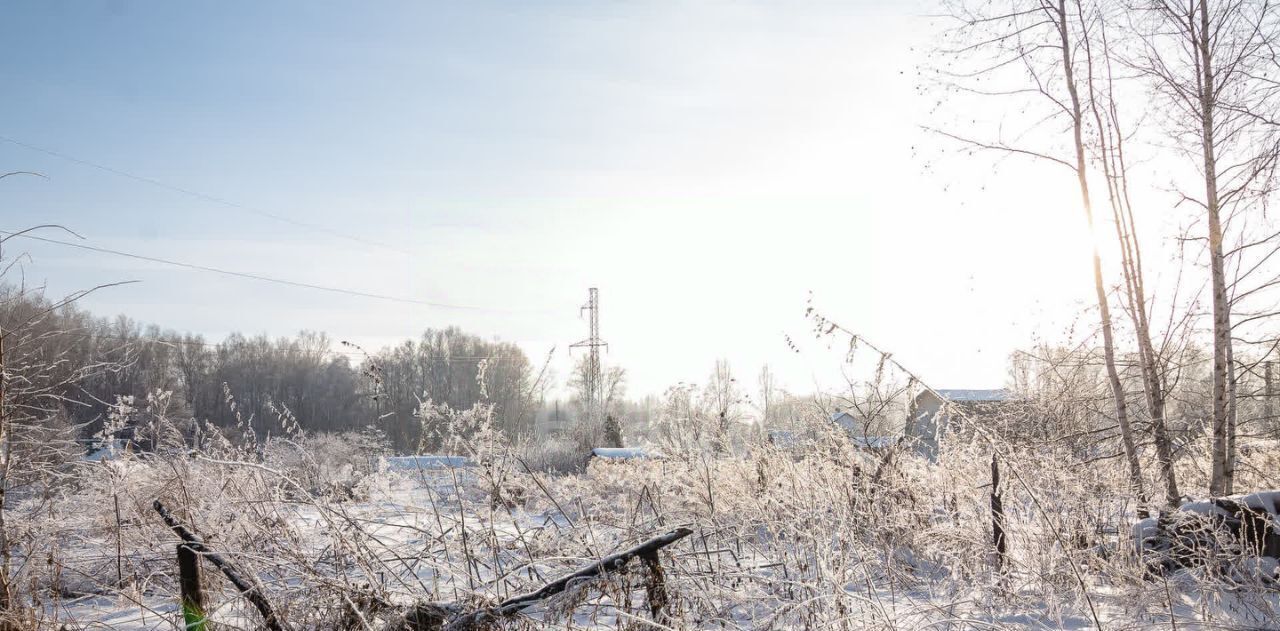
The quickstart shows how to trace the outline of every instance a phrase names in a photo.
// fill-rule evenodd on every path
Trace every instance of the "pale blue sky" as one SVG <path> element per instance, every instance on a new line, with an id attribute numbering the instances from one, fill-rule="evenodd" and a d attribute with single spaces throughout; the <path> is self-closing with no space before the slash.
<path id="1" fill-rule="evenodd" d="M 1005 198 L 980 192 L 989 170 L 925 174 L 914 150 L 928 106 L 916 98 L 914 69 L 930 35 L 924 2 L 718 3 L 701 2 L 455 3 L 155 3 L 123 2 L 10 3 L 0 24 L 0 136 L 390 246 L 371 246 L 181 194 L 0 141 L 0 170 L 39 170 L 48 180 L 9 178 L 0 183 L 1 230 L 57 221 L 84 234 L 89 244 L 241 271 L 432 301 L 516 310 L 522 313 L 447 311 L 290 289 L 32 243 L 27 275 L 58 293 L 117 279 L 143 282 L 93 295 L 84 306 L 219 338 L 230 330 L 286 335 L 307 327 L 374 346 L 447 323 L 521 343 L 536 360 L 555 344 L 563 375 L 568 344 L 586 336 L 576 312 L 591 284 L 600 286 L 609 359 L 628 367 L 636 392 L 657 392 L 676 381 L 703 379 L 717 357 L 728 357 L 745 376 L 771 361 L 795 389 L 804 389 L 827 359 L 788 355 L 781 333 L 804 331 L 804 297 L 813 289 L 832 316 L 893 348 L 939 387 L 999 386 L 1005 354 L 1034 330 L 1044 300 L 1073 301 L 1074 289 L 1047 296 L 1008 287 L 1053 283 L 1088 288 L 1088 274 L 1059 273 L 1083 251 L 1066 243 L 1010 244 L 1002 236 L 1020 229 L 1078 230 L 1074 213 L 1028 214 L 1016 194 L 1036 185 L 1022 180 Z"/>

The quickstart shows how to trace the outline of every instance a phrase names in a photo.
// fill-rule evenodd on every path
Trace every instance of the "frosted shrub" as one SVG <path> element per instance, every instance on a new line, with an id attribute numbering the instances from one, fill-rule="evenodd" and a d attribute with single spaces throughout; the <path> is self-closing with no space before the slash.
<path id="1" fill-rule="evenodd" d="M 579 441 L 561 438 L 542 438 L 529 441 L 520 451 L 523 459 L 533 470 L 557 474 L 578 473 L 583 471 L 589 458 L 590 452 L 582 448 Z"/>
<path id="2" fill-rule="evenodd" d="M 378 471 L 379 462 L 388 449 L 380 436 L 369 432 L 348 432 L 339 434 L 327 434 L 305 435 L 292 440 L 270 440 L 264 450 L 265 464 L 283 471 L 289 471 L 293 479 L 310 494 L 340 500 L 367 499 L 367 495 L 358 492 L 363 482 Z"/>
<path id="3" fill-rule="evenodd" d="M 448 452 L 467 456 L 477 467 L 479 484 L 493 506 L 511 507 L 523 504 L 529 495 L 529 488 L 519 466 L 517 454 L 509 438 L 494 427 L 493 406 L 488 404 L 478 404 L 466 410 L 455 410 L 446 405 L 438 405 L 425 400 L 415 414 L 425 426 L 445 427 L 443 445 Z"/>

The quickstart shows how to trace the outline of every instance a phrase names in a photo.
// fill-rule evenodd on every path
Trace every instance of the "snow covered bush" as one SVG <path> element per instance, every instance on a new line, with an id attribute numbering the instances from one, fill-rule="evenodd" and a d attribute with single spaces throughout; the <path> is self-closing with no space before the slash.
<path id="1" fill-rule="evenodd" d="M 338 434 L 326 434 L 305 435 L 289 440 L 280 439 L 269 441 L 264 450 L 264 463 L 271 467 L 289 472 L 294 480 L 311 495 L 339 500 L 368 499 L 358 492 L 364 481 L 379 471 L 379 461 L 387 451 L 385 440 L 375 432 L 345 432 Z"/>

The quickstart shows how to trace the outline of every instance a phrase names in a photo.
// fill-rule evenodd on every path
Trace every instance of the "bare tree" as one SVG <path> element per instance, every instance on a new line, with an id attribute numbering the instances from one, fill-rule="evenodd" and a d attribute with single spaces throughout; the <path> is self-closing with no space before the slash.
<path id="1" fill-rule="evenodd" d="M 1088 37 L 1084 16 L 1088 10 L 1077 0 L 1012 0 L 1002 3 L 950 3 L 951 14 L 961 25 L 951 33 L 952 43 L 942 51 L 950 59 L 958 58 L 965 62 L 960 67 L 940 69 L 945 85 L 959 93 L 1026 100 L 1029 96 L 1039 109 L 1028 115 L 1030 127 L 1018 136 L 1022 139 L 1039 131 L 1045 146 L 1011 143 L 1001 137 L 992 140 L 970 137 L 947 131 L 938 132 L 970 147 L 1029 157 L 1064 167 L 1072 174 L 1090 234 L 1096 234 L 1093 192 L 1090 180 L 1088 97 L 1080 85 L 1091 78 L 1086 70 L 1084 80 L 1079 76 L 1087 56 L 1078 54 Z M 1141 465 L 1126 395 L 1117 367 L 1115 334 L 1098 241 L 1092 240 L 1092 274 L 1103 342 L 1104 357 L 1132 491 L 1140 498 L 1145 497 Z M 1062 146 L 1056 132 L 1047 130 L 1065 129 L 1070 141 Z"/>
<path id="2" fill-rule="evenodd" d="M 0 291 L 0 626 L 7 626 L 10 612 L 19 605 L 17 590 L 22 586 L 21 574 L 28 563 L 15 563 L 20 543 L 30 535 L 35 522 L 24 517 L 44 509 L 52 494 L 51 489 L 69 476 L 66 464 L 78 456 L 75 427 L 71 424 L 67 408 L 77 403 L 68 394 L 90 376 L 108 371 L 111 366 L 76 355 L 77 347 L 69 342 L 77 336 L 68 324 L 76 322 L 75 317 L 63 318 L 72 303 L 106 285 L 74 293 L 59 300 L 45 300 L 42 289 L 18 285 Z M 4 258 L 4 244 L 31 230 L 0 236 L 0 268 L 8 270 L 13 260 Z M 19 502 L 33 497 L 40 501 Z"/>
<path id="3" fill-rule="evenodd" d="M 705 398 L 713 417 L 714 429 L 713 434 L 715 443 L 714 448 L 717 453 L 723 453 L 729 447 L 729 438 L 733 424 L 740 420 L 741 404 L 743 400 L 740 388 L 727 360 L 721 359 L 716 362 L 715 367 L 705 389 Z"/>
<path id="4" fill-rule="evenodd" d="M 1189 312 L 1178 318 L 1172 318 L 1158 350 L 1154 343 L 1148 310 L 1149 297 L 1144 271 L 1142 252 L 1130 189 L 1126 148 L 1127 136 L 1116 94 L 1115 61 L 1108 33 L 1110 16 L 1105 5 L 1087 15 L 1083 9 L 1076 14 L 1082 34 L 1081 47 L 1086 73 L 1084 84 L 1093 125 L 1093 158 L 1101 169 L 1116 238 L 1118 257 L 1124 282 L 1121 286 L 1124 306 L 1129 316 L 1138 347 L 1138 360 L 1154 446 L 1166 505 L 1177 506 L 1181 498 L 1174 467 L 1172 445 L 1166 421 L 1167 375 L 1177 330 L 1190 322 Z M 1175 300 L 1170 303 L 1171 314 L 1177 307 Z M 1094 247 L 1095 264 L 1099 261 Z"/>
<path id="5" fill-rule="evenodd" d="M 757 378 L 758 396 L 756 403 L 758 409 L 761 428 L 768 428 L 773 426 L 778 409 L 778 401 L 780 394 L 775 375 L 766 363 L 762 368 Z"/>
<path id="6" fill-rule="evenodd" d="M 605 442 L 612 442 L 608 425 L 612 423 L 620 423 L 621 410 L 619 408 L 626 393 L 626 370 L 620 366 L 608 365 L 603 367 L 595 395 L 599 397 L 600 408 L 604 416 L 597 427 L 579 427 L 577 431 L 586 448 L 599 446 Z M 573 394 L 571 402 L 580 423 L 589 420 L 588 411 L 592 394 L 589 388 L 588 372 L 589 368 L 587 357 L 576 362 L 568 385 Z M 617 429 L 619 439 L 622 431 L 620 425 Z"/>
<path id="7" fill-rule="evenodd" d="M 709 415 L 704 398 L 696 384 L 682 382 L 670 387 L 663 393 L 658 414 L 658 435 L 667 448 L 676 453 L 689 453 L 702 450 L 704 440 L 708 434 Z"/>
<path id="8" fill-rule="evenodd" d="M 1164 1 L 1144 5 L 1135 12 L 1141 19 L 1143 48 L 1133 63 L 1164 98 L 1169 134 L 1204 179 L 1199 195 L 1181 190 L 1182 199 L 1203 209 L 1212 302 L 1213 373 L 1211 466 L 1209 492 L 1217 496 L 1233 492 L 1234 408 L 1232 293 L 1240 279 L 1228 282 L 1229 257 L 1246 249 L 1269 244 L 1270 238 L 1228 250 L 1225 246 L 1233 229 L 1239 233 L 1247 223 L 1246 214 L 1258 210 L 1274 187 L 1275 168 L 1280 150 L 1280 85 L 1273 77 L 1276 69 L 1277 7 L 1267 0 L 1239 0 L 1216 2 L 1204 0 Z M 1259 313 L 1246 316 L 1250 321 L 1271 314 Z"/>

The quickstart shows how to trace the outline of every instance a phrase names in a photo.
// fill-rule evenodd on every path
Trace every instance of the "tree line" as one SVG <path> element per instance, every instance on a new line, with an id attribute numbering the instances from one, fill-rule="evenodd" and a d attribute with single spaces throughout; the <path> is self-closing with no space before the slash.
<path id="1" fill-rule="evenodd" d="M 463 410 L 478 404 L 492 405 L 495 426 L 515 438 L 533 431 L 535 375 L 526 354 L 513 343 L 485 339 L 455 327 L 428 329 L 417 339 L 373 351 L 337 342 L 324 333 L 305 330 L 292 337 L 251 336 L 235 333 L 216 343 L 198 335 L 145 325 L 126 317 L 104 318 L 45 296 L 41 290 L 5 284 L 0 287 L 0 320 L 9 404 L 46 410 L 41 421 L 71 427 L 81 439 L 99 434 L 109 413 L 121 396 L 142 402 L 154 392 L 171 392 L 168 413 L 175 418 L 199 419 L 224 428 L 247 422 L 260 434 L 289 424 L 310 432 L 375 431 L 384 434 L 392 449 L 403 453 L 438 448 L 439 432 L 415 413 L 425 402 Z M 35 393 L 29 402 L 13 399 L 25 387 Z"/>

